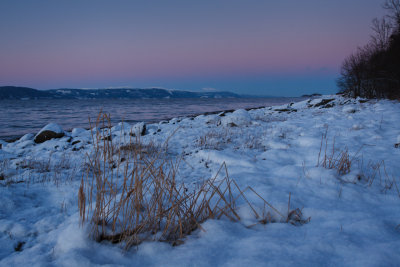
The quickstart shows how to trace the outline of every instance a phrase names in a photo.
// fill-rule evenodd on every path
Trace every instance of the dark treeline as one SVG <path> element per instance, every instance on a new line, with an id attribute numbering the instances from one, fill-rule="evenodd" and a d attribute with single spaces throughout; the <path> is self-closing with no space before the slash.
<path id="1" fill-rule="evenodd" d="M 340 76 L 337 83 L 341 91 L 353 97 L 379 98 L 400 99 L 400 0 L 386 0 L 382 7 L 387 10 L 387 15 L 380 19 L 374 19 L 372 23 L 372 33 L 370 42 L 366 45 L 357 49 L 357 51 L 345 59 L 341 67 Z"/>

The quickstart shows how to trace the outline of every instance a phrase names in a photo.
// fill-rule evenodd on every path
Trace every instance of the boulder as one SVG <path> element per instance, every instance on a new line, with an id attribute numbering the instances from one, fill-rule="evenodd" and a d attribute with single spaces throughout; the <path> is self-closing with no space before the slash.
<path id="1" fill-rule="evenodd" d="M 52 123 L 50 123 L 40 130 L 38 134 L 35 136 L 34 141 L 36 143 L 42 143 L 48 140 L 55 138 L 60 138 L 64 136 L 64 132 L 62 128 L 58 124 Z"/>

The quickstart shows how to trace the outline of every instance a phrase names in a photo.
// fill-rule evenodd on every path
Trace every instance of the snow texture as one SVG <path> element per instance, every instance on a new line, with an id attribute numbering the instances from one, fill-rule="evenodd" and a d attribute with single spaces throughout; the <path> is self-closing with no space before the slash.
<path id="1" fill-rule="evenodd" d="M 224 126 L 229 126 L 233 125 L 238 126 L 247 126 L 251 124 L 251 118 L 249 114 L 246 110 L 240 109 L 238 110 L 237 110 L 232 113 L 227 114 L 226 116 L 222 117 L 221 122 Z"/>
<path id="2" fill-rule="evenodd" d="M 189 186 L 214 176 L 222 163 L 226 163 L 229 174 L 243 188 L 250 186 L 281 212 L 287 211 L 289 192 L 291 196 L 290 208 L 303 208 L 303 215 L 312 219 L 301 227 L 283 223 L 272 223 L 248 228 L 250 209 L 245 205 L 238 206 L 243 222 L 232 222 L 228 219 L 208 220 L 184 240 L 184 244 L 174 247 L 166 243 L 148 241 L 126 251 L 119 245 L 103 242 L 99 243 L 89 237 L 87 224 L 80 226 L 77 195 L 87 157 L 92 151 L 92 130 L 75 129 L 62 138 L 35 144 L 32 135 L 27 135 L 12 143 L 1 142 L 0 159 L 0 266 L 93 266 L 97 265 L 120 266 L 317 266 L 395 266 L 400 264 L 400 193 L 400 171 L 398 167 L 400 151 L 394 144 L 400 143 L 400 103 L 386 100 L 363 101 L 335 96 L 324 97 L 276 107 L 251 110 L 238 110 L 232 113 L 182 118 L 146 125 L 148 133 L 140 138 L 143 143 L 163 144 L 168 138 L 168 152 L 171 157 L 183 157 L 176 178 Z M 111 127 L 112 141 L 116 146 L 126 143 L 130 133 L 139 134 L 143 129 L 143 123 L 132 126 L 125 122 Z M 324 157 L 347 151 L 351 162 L 350 172 L 340 173 L 336 168 L 326 168 L 323 163 Z M 62 131 L 61 126 L 50 124 L 41 130 Z M 322 100 L 330 100 L 329 105 L 318 105 Z M 249 202 L 257 199 L 249 196 Z"/>

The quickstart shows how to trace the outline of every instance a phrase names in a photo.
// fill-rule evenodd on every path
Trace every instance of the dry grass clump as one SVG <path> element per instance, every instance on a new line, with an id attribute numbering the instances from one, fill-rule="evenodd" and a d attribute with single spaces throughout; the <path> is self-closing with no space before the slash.
<path id="1" fill-rule="evenodd" d="M 396 178 L 392 175 L 391 177 L 387 172 L 384 159 L 378 162 L 369 161 L 365 167 L 361 156 L 357 156 L 361 150 L 363 146 L 357 151 L 354 156 L 350 158 L 347 146 L 344 150 L 335 150 L 335 140 L 333 140 L 330 153 L 329 151 L 328 144 L 327 133 L 322 135 L 321 142 L 320 151 L 319 151 L 317 167 L 321 166 L 328 169 L 336 169 L 339 175 L 345 175 L 349 173 L 354 162 L 358 163 L 359 172 L 354 180 L 350 181 L 340 180 L 347 183 L 363 183 L 369 186 L 373 185 L 375 181 L 379 180 L 379 185 L 382 189 L 380 190 L 385 193 L 394 188 L 400 198 L 400 191 L 397 185 Z M 322 154 L 322 160 L 321 157 L 321 152 Z M 356 158 L 361 158 L 361 160 Z"/>
<path id="2" fill-rule="evenodd" d="M 131 139 L 129 143 L 124 145 L 119 146 L 116 153 L 120 153 L 122 156 L 126 156 L 128 154 L 135 154 L 146 155 L 150 156 L 155 155 L 160 151 L 164 149 L 159 145 L 152 142 L 147 143 L 149 144 L 144 144 L 140 142 L 140 137 L 136 137 L 134 143 L 132 139 Z"/>
<path id="3" fill-rule="evenodd" d="M 264 136 L 258 135 L 256 134 L 243 132 L 241 135 L 243 138 L 242 148 L 252 149 L 262 151 L 266 151 L 267 149 L 263 142 Z"/>
<path id="4" fill-rule="evenodd" d="M 287 121 L 287 117 L 282 115 L 282 114 L 277 115 L 273 113 L 266 113 L 262 114 L 256 114 L 254 119 L 257 121 L 260 121 L 268 123 L 278 122 L 282 122 Z"/>
<path id="5" fill-rule="evenodd" d="M 358 180 L 364 180 L 365 182 L 368 186 L 373 186 L 374 182 L 379 181 L 379 185 L 382 189 L 380 190 L 384 193 L 394 188 L 396 191 L 399 197 L 400 197 L 400 193 L 396 180 L 395 176 L 391 175 L 389 175 L 386 169 L 385 161 L 383 160 L 378 162 L 374 163 L 371 161 L 367 164 L 366 168 L 361 172 L 363 173 L 359 175 Z"/>
<path id="6" fill-rule="evenodd" d="M 344 150 L 337 150 L 335 147 L 335 139 L 333 140 L 330 153 L 328 152 L 329 148 L 328 147 L 328 141 L 327 134 L 326 132 L 323 136 L 322 134 L 320 149 L 318 157 L 317 167 L 321 166 L 328 169 L 336 169 L 339 175 L 344 175 L 350 173 L 352 164 L 352 160 L 350 157 L 347 146 Z M 324 151 L 322 155 L 322 160 L 321 157 L 321 153 L 324 147 Z"/>
<path id="7" fill-rule="evenodd" d="M 16 164 L 20 170 L 24 172 L 19 176 L 28 184 L 53 182 L 57 186 L 64 182 L 71 182 L 75 178 L 79 168 L 80 167 L 72 163 L 70 159 L 68 154 L 65 152 L 59 157 L 54 157 L 52 153 L 47 157 L 40 160 L 32 158 L 26 158 Z M 57 160 L 52 159 L 57 158 Z"/>
<path id="8" fill-rule="evenodd" d="M 197 142 L 196 146 L 202 149 L 222 150 L 225 145 L 231 142 L 232 142 L 232 138 L 231 133 L 229 129 L 223 130 L 221 130 L 217 129 L 219 130 L 214 130 L 210 131 L 203 135 L 198 138 L 196 142 Z"/>
<path id="9" fill-rule="evenodd" d="M 40 173 L 50 172 L 51 170 L 51 156 L 48 157 L 50 158 L 43 160 L 38 160 L 31 158 L 27 158 L 22 161 L 23 162 L 18 163 L 18 167 L 22 169 L 25 169 L 34 170 Z"/>
<path id="10" fill-rule="evenodd" d="M 261 197 L 256 191 L 249 187 L 243 191 L 230 176 L 224 163 L 215 176 L 194 187 L 189 187 L 178 179 L 179 160 L 170 160 L 166 154 L 166 145 L 162 146 L 157 150 L 149 149 L 143 149 L 139 139 L 131 140 L 129 144 L 121 147 L 117 151 L 130 151 L 124 155 L 124 161 L 121 160 L 122 153 L 113 153 L 112 141 L 102 138 L 102 134 L 109 134 L 106 127 L 104 132 L 98 131 L 93 135 L 94 143 L 94 150 L 87 158 L 87 175 L 82 179 L 78 194 L 81 223 L 90 222 L 91 235 L 99 242 L 105 240 L 115 243 L 122 243 L 127 248 L 137 245 L 146 240 L 153 240 L 178 245 L 183 243 L 183 239 L 197 229 L 202 229 L 201 225 L 205 220 L 225 218 L 235 222 L 241 221 L 238 211 L 238 203 L 249 205 L 255 217 L 257 224 L 264 224 L 272 222 L 285 222 L 297 225 L 305 223 L 300 210 L 289 210 L 285 216 Z M 264 204 L 264 209 L 262 213 L 249 201 L 245 195 L 246 190 L 252 191 Z M 105 115 L 98 118 L 98 123 L 107 123 L 109 117 Z"/>
<path id="11" fill-rule="evenodd" d="M 196 147 L 201 149 L 218 150 L 222 150 L 227 144 L 232 143 L 237 136 L 241 136 L 244 140 L 238 144 L 240 145 L 235 146 L 235 149 L 255 149 L 265 151 L 266 149 L 263 143 L 262 137 L 239 130 L 241 129 L 233 130 L 228 128 L 223 130 L 222 129 L 212 130 L 201 136 L 196 140 Z M 236 131 L 234 135 L 232 131 Z"/>

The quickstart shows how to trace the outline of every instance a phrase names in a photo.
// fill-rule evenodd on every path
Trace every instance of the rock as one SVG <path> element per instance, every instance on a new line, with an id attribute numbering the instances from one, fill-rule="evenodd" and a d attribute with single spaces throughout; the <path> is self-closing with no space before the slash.
<path id="1" fill-rule="evenodd" d="M 40 130 L 38 134 L 35 136 L 34 141 L 36 143 L 42 143 L 48 140 L 55 138 L 60 138 L 64 136 L 64 132 L 62 128 L 58 124 L 52 123 L 50 123 Z"/>
<path id="2" fill-rule="evenodd" d="M 334 100 L 336 99 L 323 99 L 318 103 L 313 106 L 315 107 L 324 106 L 333 101 Z"/>
<path id="3" fill-rule="evenodd" d="M 289 113 L 293 112 L 297 112 L 297 109 L 294 109 L 289 107 L 289 108 L 280 109 L 276 109 L 274 110 L 280 112 L 278 113 L 284 112 L 288 112 Z"/>
<path id="4" fill-rule="evenodd" d="M 144 122 L 140 122 L 140 123 L 135 124 L 131 129 L 130 135 L 133 136 L 144 136 L 146 133 L 146 124 Z"/>
<path id="5" fill-rule="evenodd" d="M 14 250 L 17 252 L 19 252 L 23 251 L 23 246 L 24 246 L 26 242 L 22 242 L 20 241 L 14 246 Z"/>
<path id="6" fill-rule="evenodd" d="M 110 135 L 108 135 L 103 137 L 100 139 L 107 141 L 112 141 L 112 136 Z"/>

